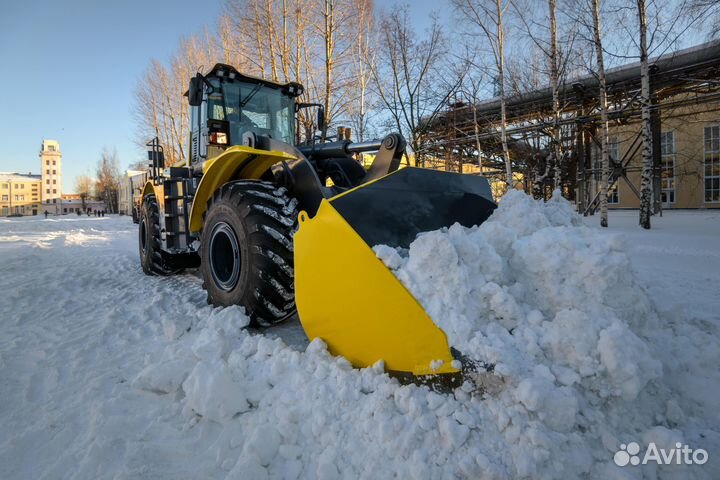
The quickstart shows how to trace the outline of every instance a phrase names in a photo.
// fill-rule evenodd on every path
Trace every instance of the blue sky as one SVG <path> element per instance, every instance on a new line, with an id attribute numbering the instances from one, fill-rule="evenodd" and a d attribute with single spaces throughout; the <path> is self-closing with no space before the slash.
<path id="1" fill-rule="evenodd" d="M 93 174 L 100 152 L 105 145 L 117 148 L 122 168 L 144 156 L 133 143 L 134 124 L 132 112 L 135 84 L 151 58 L 166 59 L 172 54 L 180 38 L 202 30 L 206 25 L 212 28 L 222 7 L 222 0 L 178 0 L 161 2 L 152 0 L 0 0 L 0 97 L 3 103 L 0 118 L 0 171 L 39 172 L 38 151 L 43 138 L 59 140 L 63 156 L 63 192 L 73 192 L 75 176 L 84 173 Z"/>
<path id="2" fill-rule="evenodd" d="M 213 30 L 224 0 L 0 0 L 0 97 L 3 101 L 0 123 L 0 171 L 39 173 L 38 151 L 43 138 L 59 140 L 63 156 L 63 192 L 74 191 L 76 176 L 85 173 L 93 175 L 100 152 L 104 146 L 117 148 L 122 168 L 145 157 L 134 142 L 133 96 L 137 80 L 153 57 L 165 62 L 172 54 L 181 39 L 208 27 Z M 413 19 L 421 29 L 428 26 L 428 12 L 441 6 L 436 0 L 411 1 Z M 377 1 L 376 5 L 381 8 L 390 2 Z"/>

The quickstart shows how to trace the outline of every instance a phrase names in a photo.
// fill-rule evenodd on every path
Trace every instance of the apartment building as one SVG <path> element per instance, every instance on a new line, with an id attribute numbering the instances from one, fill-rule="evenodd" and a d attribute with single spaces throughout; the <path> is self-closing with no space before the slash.
<path id="1" fill-rule="evenodd" d="M 41 205 L 41 176 L 29 174 L 25 175 L 13 173 L 0 173 L 0 213 L 2 216 L 21 215 L 37 215 Z"/>

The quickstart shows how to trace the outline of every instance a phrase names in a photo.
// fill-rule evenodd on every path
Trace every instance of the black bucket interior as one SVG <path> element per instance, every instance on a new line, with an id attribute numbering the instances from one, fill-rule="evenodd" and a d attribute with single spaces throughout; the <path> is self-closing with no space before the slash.
<path id="1" fill-rule="evenodd" d="M 430 231 L 450 226 L 457 222 L 466 227 L 482 224 L 491 214 L 497 205 L 493 202 L 489 183 L 485 177 L 416 168 L 404 168 L 388 176 L 329 200 L 333 206 L 370 247 L 381 244 L 407 248 L 420 232 Z"/>

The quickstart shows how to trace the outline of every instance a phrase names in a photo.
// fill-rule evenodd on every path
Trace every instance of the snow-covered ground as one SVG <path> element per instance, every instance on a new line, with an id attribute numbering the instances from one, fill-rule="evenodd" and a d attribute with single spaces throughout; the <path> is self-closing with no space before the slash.
<path id="1" fill-rule="evenodd" d="M 599 219 L 574 217 L 562 202 L 541 205 L 517 195 L 480 228 L 428 233 L 395 259 L 389 251 L 383 256 L 465 355 L 495 364 L 496 388 L 483 394 L 460 388 L 450 395 L 396 382 L 376 369 L 354 370 L 342 359 L 330 357 L 320 340 L 306 345 L 295 323 L 260 334 L 239 328 L 248 323 L 240 308 L 216 309 L 207 306 L 199 278 L 190 273 L 170 278 L 144 277 L 138 265 L 135 227 L 127 217 L 0 218 L 0 479 L 109 478 L 373 478 L 720 478 L 720 212 L 666 212 L 648 232 L 636 228 L 637 212 L 612 212 L 607 232 L 594 227 Z M 671 449 L 676 442 L 707 450 L 710 460 L 704 465 L 616 467 L 612 460 L 620 445 L 631 442 Z"/>

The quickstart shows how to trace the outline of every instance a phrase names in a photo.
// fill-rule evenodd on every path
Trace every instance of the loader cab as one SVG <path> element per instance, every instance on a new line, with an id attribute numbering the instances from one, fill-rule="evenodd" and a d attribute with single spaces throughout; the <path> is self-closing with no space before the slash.
<path id="1" fill-rule="evenodd" d="M 208 75 L 203 76 L 199 74 L 191 80 L 187 94 L 190 107 L 191 132 L 189 142 L 191 164 L 217 156 L 230 146 L 239 145 L 254 146 L 257 137 L 266 137 L 293 145 L 295 136 L 295 117 L 296 105 L 295 100 L 303 91 L 303 87 L 295 82 L 281 84 L 243 75 L 229 65 L 217 64 Z"/>

